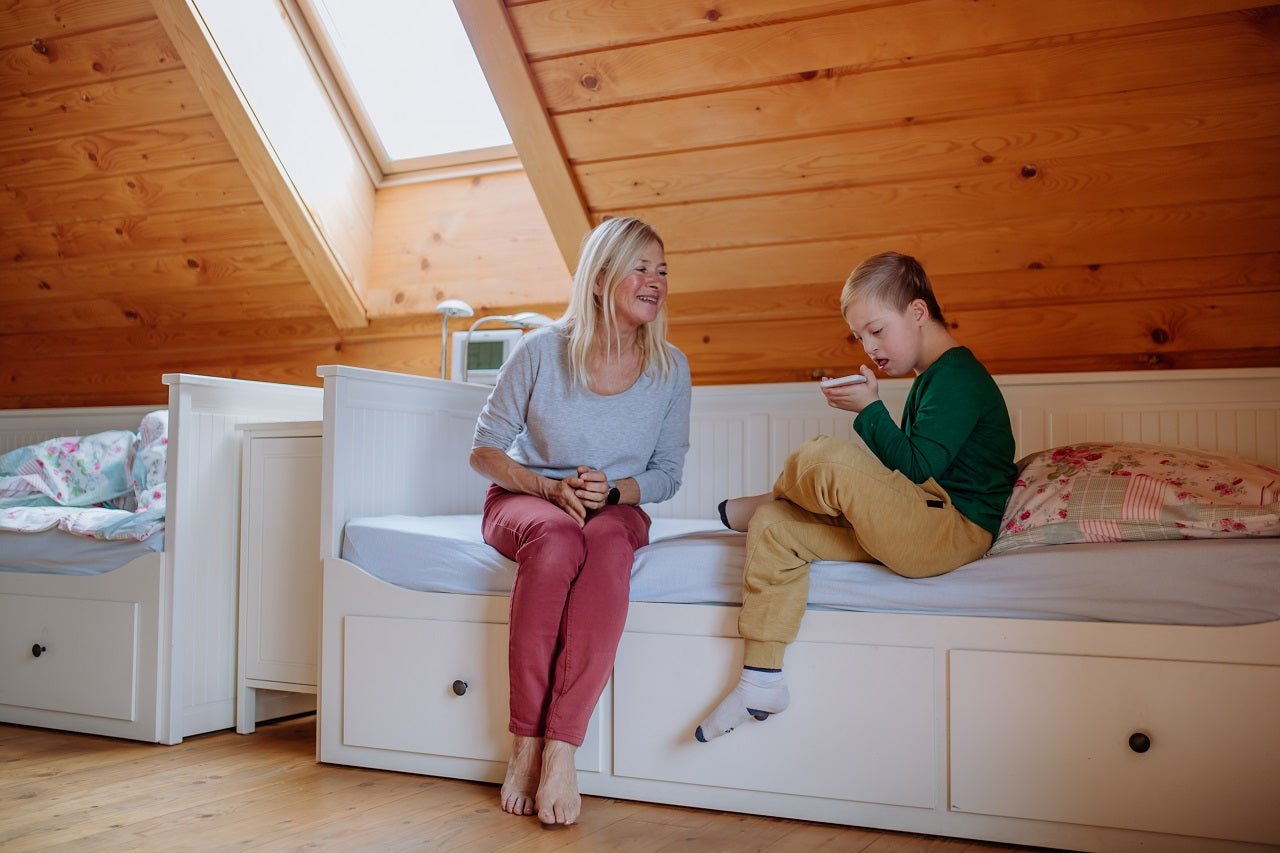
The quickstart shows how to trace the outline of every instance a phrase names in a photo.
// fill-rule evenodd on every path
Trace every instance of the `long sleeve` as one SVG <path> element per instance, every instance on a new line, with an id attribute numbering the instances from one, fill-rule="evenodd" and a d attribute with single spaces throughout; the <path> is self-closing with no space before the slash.
<path id="1" fill-rule="evenodd" d="M 973 397 L 964 393 L 964 389 L 949 393 L 947 388 L 931 388 L 929 395 L 920 395 L 920 405 L 912 419 L 909 435 L 896 425 L 882 402 L 877 401 L 862 411 L 854 421 L 854 429 L 881 461 L 888 467 L 899 471 L 917 484 L 932 478 L 940 480 L 972 433 L 978 415 L 972 403 Z"/>
<path id="2" fill-rule="evenodd" d="M 565 330 L 555 325 L 527 333 L 499 375 L 496 385 L 478 419 L 472 445 L 505 451 L 513 460 L 537 474 L 556 479 L 572 476 L 580 465 L 604 471 L 611 480 L 636 479 L 644 502 L 662 501 L 674 495 L 679 486 L 688 445 L 690 381 L 687 359 L 672 346 L 676 367 L 668 378 L 643 373 L 632 387 L 616 395 L 598 395 L 572 378 Z"/>
<path id="3" fill-rule="evenodd" d="M 854 428 L 885 466 L 899 471 L 918 484 L 934 478 L 947 492 L 957 509 L 994 535 L 1014 480 L 1014 442 L 1008 411 L 999 387 L 968 348 L 956 347 L 948 351 L 915 380 L 908 395 L 900 429 L 879 400 L 862 411 L 854 421 Z"/>
<path id="4" fill-rule="evenodd" d="M 640 489 L 642 503 L 655 503 L 664 501 L 674 496 L 681 485 L 683 468 L 689 445 L 691 382 L 687 361 L 682 357 L 677 359 L 678 369 L 671 379 L 675 387 L 666 412 L 654 451 L 645 470 L 634 477 Z"/>
<path id="5" fill-rule="evenodd" d="M 487 447 L 507 451 L 524 430 L 528 417 L 529 403 L 538 372 L 536 348 L 526 346 L 527 336 L 521 339 L 500 372 L 497 382 L 478 418 L 472 447 Z"/>

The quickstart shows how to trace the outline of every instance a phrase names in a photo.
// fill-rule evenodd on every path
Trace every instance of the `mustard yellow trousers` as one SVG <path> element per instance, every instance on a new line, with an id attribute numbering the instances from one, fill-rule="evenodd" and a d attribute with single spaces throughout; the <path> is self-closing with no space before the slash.
<path id="1" fill-rule="evenodd" d="M 739 630 L 745 642 L 744 665 L 765 668 L 781 668 L 786 646 L 796 638 L 807 602 L 809 567 L 812 560 L 880 563 L 901 576 L 919 578 L 941 575 L 982 556 L 991 547 L 992 535 L 954 508 L 948 494 L 932 479 L 918 485 L 899 472 L 886 468 L 876 457 L 854 442 L 820 435 L 800 446 L 787 460 L 773 488 L 775 500 L 760 507 L 750 519 Z"/>

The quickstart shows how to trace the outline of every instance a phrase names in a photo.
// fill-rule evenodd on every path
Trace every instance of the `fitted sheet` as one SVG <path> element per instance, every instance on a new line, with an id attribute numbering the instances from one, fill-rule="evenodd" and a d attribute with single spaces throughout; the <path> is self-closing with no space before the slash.
<path id="1" fill-rule="evenodd" d="M 58 528 L 32 533 L 0 531 L 0 571 L 72 575 L 96 575 L 112 571 L 146 554 L 164 551 L 164 530 L 153 533 L 145 539 L 104 540 L 66 532 Z"/>
<path id="2" fill-rule="evenodd" d="M 906 579 L 875 563 L 815 562 L 810 572 L 810 607 L 824 609 L 1185 625 L 1235 625 L 1280 620 L 1280 539 L 1216 540 L 1104 543 L 1033 547 L 983 558 L 937 578 Z M 345 527 L 342 557 L 392 585 L 420 591 L 501 595 L 510 593 L 516 565 L 483 541 L 479 514 L 425 517 L 393 516 L 352 519 Z M 714 519 L 658 519 L 653 520 L 649 545 L 637 552 L 631 579 L 631 601 L 710 604 L 740 604 L 745 535 L 726 530 Z"/>

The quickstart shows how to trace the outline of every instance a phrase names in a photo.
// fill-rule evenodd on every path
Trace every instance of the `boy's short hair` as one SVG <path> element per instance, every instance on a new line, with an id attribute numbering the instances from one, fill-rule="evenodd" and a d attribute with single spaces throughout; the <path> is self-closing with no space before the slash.
<path id="1" fill-rule="evenodd" d="M 914 299 L 921 299 L 926 303 L 930 318 L 939 323 L 946 324 L 943 315 L 934 293 L 931 282 L 919 261 L 913 257 L 895 252 L 884 252 L 868 258 L 858 265 L 848 278 L 841 294 L 840 307 L 842 315 L 855 299 L 871 298 L 902 312 Z"/>

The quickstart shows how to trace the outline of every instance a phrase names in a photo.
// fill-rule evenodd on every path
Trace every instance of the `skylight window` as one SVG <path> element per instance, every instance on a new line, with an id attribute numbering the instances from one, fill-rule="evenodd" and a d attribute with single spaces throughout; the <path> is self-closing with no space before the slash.
<path id="1" fill-rule="evenodd" d="M 329 65 L 384 174 L 516 156 L 509 135 L 458 15 L 452 0 L 301 0 L 301 5 Z"/>

